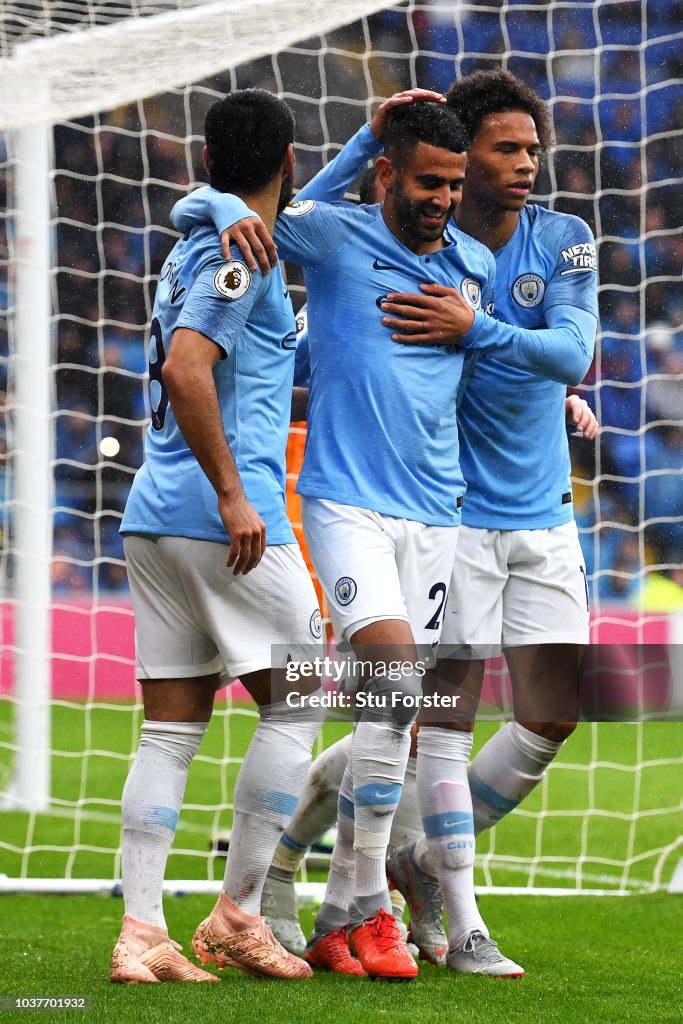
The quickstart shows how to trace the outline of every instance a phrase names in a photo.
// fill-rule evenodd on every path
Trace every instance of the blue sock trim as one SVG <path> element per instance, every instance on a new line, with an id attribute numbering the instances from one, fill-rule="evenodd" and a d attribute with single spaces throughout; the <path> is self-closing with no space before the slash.
<path id="1" fill-rule="evenodd" d="M 451 835 L 472 835 L 474 831 L 473 813 L 457 811 L 444 812 L 422 818 L 426 839 L 436 839 Z"/>
<path id="2" fill-rule="evenodd" d="M 141 809 L 141 816 L 144 823 L 148 825 L 162 826 L 174 833 L 176 829 L 178 820 L 178 813 L 175 809 L 161 805 L 144 805 Z"/>
<path id="3" fill-rule="evenodd" d="M 298 799 L 295 795 L 283 791 L 271 790 L 267 790 L 262 793 L 261 803 L 265 809 L 275 813 L 287 815 L 290 818 L 296 809 L 298 803 Z"/>
<path id="4" fill-rule="evenodd" d="M 518 806 L 518 801 L 513 800 L 499 793 L 486 783 L 473 772 L 470 770 L 468 774 L 471 796 L 502 815 L 508 814 Z"/>
<path id="5" fill-rule="evenodd" d="M 309 846 L 300 844 L 293 840 L 285 830 L 282 835 L 280 841 L 283 845 L 292 850 L 300 852 L 306 852 L 309 848 Z"/>
<path id="6" fill-rule="evenodd" d="M 354 801 L 357 806 L 370 806 L 392 804 L 397 805 L 400 799 L 402 788 L 401 783 L 370 783 L 354 789 Z"/>
<path id="7" fill-rule="evenodd" d="M 353 820 L 355 819 L 355 810 L 354 803 L 340 793 L 338 799 L 338 809 L 347 817 Z"/>

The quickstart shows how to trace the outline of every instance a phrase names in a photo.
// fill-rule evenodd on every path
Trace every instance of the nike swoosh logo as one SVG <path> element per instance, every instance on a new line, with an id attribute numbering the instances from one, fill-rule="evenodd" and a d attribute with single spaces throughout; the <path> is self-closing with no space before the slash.
<path id="1" fill-rule="evenodd" d="M 381 264 L 376 258 L 373 262 L 373 268 L 377 270 L 396 270 L 401 271 L 405 269 L 394 265 L 389 265 Z"/>

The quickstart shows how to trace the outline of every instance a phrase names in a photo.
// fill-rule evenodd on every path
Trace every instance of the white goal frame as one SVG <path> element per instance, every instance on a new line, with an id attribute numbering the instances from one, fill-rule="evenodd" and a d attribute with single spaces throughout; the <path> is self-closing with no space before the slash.
<path id="1" fill-rule="evenodd" d="M 0 59 L 0 130 L 6 130 L 15 171 L 12 201 L 16 231 L 13 374 L 16 383 L 13 420 L 15 461 L 13 505 L 15 577 L 15 758 L 11 783 L 0 799 L 1 807 L 39 813 L 50 807 L 51 655 L 50 627 L 53 484 L 52 480 L 53 440 L 52 348 L 54 323 L 50 282 L 53 263 L 51 133 L 54 125 L 183 86 L 205 78 L 288 47 L 312 35 L 321 35 L 390 6 L 385 2 L 317 0 L 205 0 L 172 13 L 156 14 L 17 44 L 12 53 Z M 112 888 L 111 879 L 0 879 L 0 891 L 92 892 Z M 626 895 L 625 889 L 552 889 L 488 886 L 486 892 L 571 895 Z M 217 882 L 169 881 L 167 892 L 216 892 Z M 683 860 L 667 889 L 683 893 Z M 318 898 L 321 887 L 303 885 L 303 898 Z M 161 51 L 166 57 L 150 76 L 149 67 Z M 683 686 L 683 671 L 679 672 L 676 683 Z"/>

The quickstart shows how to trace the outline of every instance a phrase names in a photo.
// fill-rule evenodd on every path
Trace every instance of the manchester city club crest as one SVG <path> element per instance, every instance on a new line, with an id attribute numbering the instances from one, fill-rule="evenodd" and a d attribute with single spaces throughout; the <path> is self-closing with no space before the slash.
<path id="1" fill-rule="evenodd" d="M 342 577 L 337 582 L 335 586 L 335 597 L 340 605 L 345 606 L 351 603 L 355 598 L 357 591 L 357 586 L 355 581 L 350 577 Z"/>
<path id="2" fill-rule="evenodd" d="M 311 634 L 315 639 L 320 639 L 322 635 L 322 620 L 320 610 L 316 608 L 312 614 L 309 621 L 309 626 Z"/>
<path id="3" fill-rule="evenodd" d="M 518 304 L 528 308 L 538 306 L 542 302 L 545 289 L 545 283 L 542 278 L 535 274 L 530 273 L 526 273 L 515 280 L 512 289 L 513 297 Z"/>
<path id="4" fill-rule="evenodd" d="M 469 304 L 475 309 L 481 308 L 481 285 L 477 280 L 471 277 L 465 277 L 461 284 L 461 292 Z"/>

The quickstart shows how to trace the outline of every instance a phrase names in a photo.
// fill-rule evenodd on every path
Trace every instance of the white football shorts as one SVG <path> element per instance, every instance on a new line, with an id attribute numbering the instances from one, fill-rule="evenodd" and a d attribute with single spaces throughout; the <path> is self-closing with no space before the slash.
<path id="1" fill-rule="evenodd" d="M 575 521 L 547 529 L 502 531 L 461 526 L 455 555 L 439 654 L 458 658 L 458 648 L 470 648 L 460 652 L 463 658 L 496 657 L 504 647 L 555 643 L 585 645 L 589 643 L 589 615 L 586 571 Z"/>
<path id="2" fill-rule="evenodd" d="M 400 619 L 410 622 L 416 645 L 431 648 L 438 642 L 443 622 L 443 614 L 459 527 L 440 527 L 388 516 L 369 510 L 317 498 L 302 497 L 302 521 L 310 555 L 326 596 L 337 642 L 345 641 L 359 629 L 374 622 L 389 619 Z"/>
<path id="3" fill-rule="evenodd" d="M 135 617 L 137 679 L 194 678 L 218 672 L 230 679 L 272 667 L 275 645 L 297 661 L 322 655 L 322 625 L 316 594 L 298 544 L 268 546 L 259 564 L 246 575 L 235 576 L 226 563 L 229 545 L 203 540 L 176 537 L 130 534 L 123 539 Z"/>

